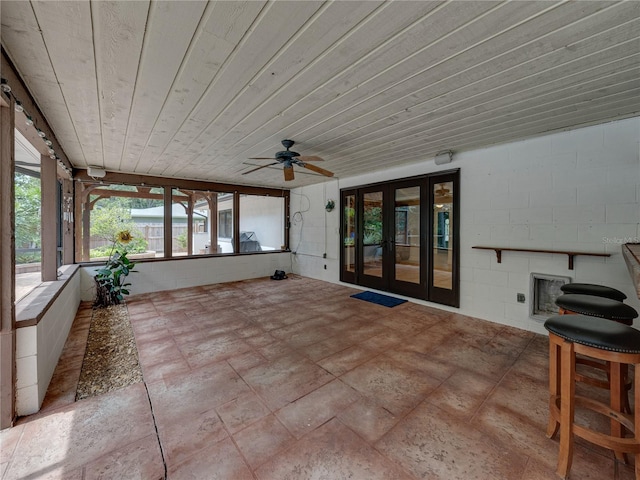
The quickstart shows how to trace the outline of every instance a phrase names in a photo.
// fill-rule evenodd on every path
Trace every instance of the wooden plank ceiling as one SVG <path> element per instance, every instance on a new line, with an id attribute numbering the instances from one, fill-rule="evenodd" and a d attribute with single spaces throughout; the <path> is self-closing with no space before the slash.
<path id="1" fill-rule="evenodd" d="M 420 1 L 215 1 L 1 1 L 1 43 L 23 77 L 74 167 L 98 166 L 112 171 L 289 188 L 322 181 L 326 178 L 296 167 L 296 180 L 285 183 L 280 164 L 242 175 L 264 163 L 247 158 L 273 156 L 285 138 L 296 140 L 294 151 L 326 159 L 317 165 L 343 177 L 431 159 L 444 148 L 460 151 L 638 114 L 640 110 L 640 2 L 562 1 L 511 2 L 471 1 L 436 2 Z"/>

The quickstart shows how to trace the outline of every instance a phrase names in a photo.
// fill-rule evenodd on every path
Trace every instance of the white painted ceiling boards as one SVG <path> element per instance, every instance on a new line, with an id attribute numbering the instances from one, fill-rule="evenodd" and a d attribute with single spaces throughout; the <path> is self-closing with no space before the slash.
<path id="1" fill-rule="evenodd" d="M 465 150 L 640 113 L 640 2 L 562 1 L 507 2 L 489 1 L 332 1 L 216 1 L 1 1 L 1 35 L 2 43 L 52 127 L 71 162 L 79 169 L 92 165 L 115 171 L 257 185 L 291 187 L 323 181 L 325 177 L 296 170 L 296 181 L 284 183 L 280 166 L 241 175 L 260 163 L 247 157 L 270 156 L 282 148 L 281 139 L 295 139 L 294 151 L 326 159 L 319 165 L 343 177 L 413 162 L 428 161 L 441 149 Z"/>

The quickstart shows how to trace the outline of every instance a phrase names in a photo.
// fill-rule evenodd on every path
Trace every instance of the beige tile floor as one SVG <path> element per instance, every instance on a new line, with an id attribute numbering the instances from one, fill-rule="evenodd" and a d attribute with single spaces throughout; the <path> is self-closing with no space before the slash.
<path id="1" fill-rule="evenodd" d="M 558 442 L 545 437 L 547 413 L 547 341 L 543 336 L 411 303 L 389 308 L 350 298 L 356 289 L 294 276 L 281 282 L 259 279 L 137 296 L 127 301 L 145 382 L 91 399 L 73 402 L 91 315 L 89 304 L 81 307 L 40 413 L 20 420 L 16 427 L 1 432 L 0 474 L 3 480 L 16 479 L 329 479 L 450 479 L 554 479 Z M 571 477 L 575 479 L 634 478 L 630 467 L 614 463 L 610 452 L 578 442 Z"/>

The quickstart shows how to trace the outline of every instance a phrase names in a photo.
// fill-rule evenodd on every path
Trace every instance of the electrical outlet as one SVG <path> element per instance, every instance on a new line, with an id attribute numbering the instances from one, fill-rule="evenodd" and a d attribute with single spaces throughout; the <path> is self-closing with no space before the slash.
<path id="1" fill-rule="evenodd" d="M 521 293 L 517 293 L 517 302 L 520 303 L 525 303 L 525 294 Z"/>

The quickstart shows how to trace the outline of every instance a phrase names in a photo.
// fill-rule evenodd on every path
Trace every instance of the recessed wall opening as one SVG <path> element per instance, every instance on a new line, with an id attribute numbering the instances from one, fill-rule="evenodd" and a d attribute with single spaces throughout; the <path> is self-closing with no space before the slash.
<path id="1" fill-rule="evenodd" d="M 543 321 L 554 315 L 557 315 L 559 311 L 555 301 L 563 293 L 561 290 L 562 285 L 571 282 L 571 278 L 566 276 L 560 276 L 536 273 L 531 273 L 530 280 L 530 317 L 539 320 Z"/>

